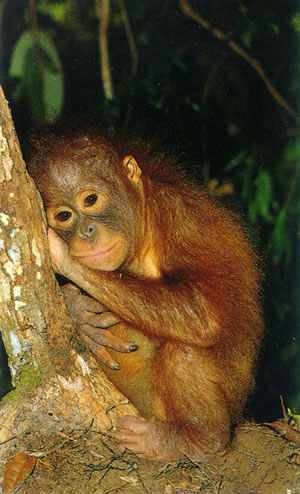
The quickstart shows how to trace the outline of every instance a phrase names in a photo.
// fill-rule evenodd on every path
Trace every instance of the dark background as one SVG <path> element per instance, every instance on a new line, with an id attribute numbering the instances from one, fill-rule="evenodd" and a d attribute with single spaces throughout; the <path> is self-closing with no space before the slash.
<path id="1" fill-rule="evenodd" d="M 280 394 L 286 406 L 300 414 L 299 363 L 300 346 L 298 313 L 299 295 L 297 252 L 299 212 L 299 122 L 296 115 L 298 104 L 300 11 L 296 1 L 191 0 L 189 4 L 197 16 L 197 21 L 185 15 L 178 0 L 110 0 L 110 22 L 108 32 L 109 58 L 114 96 L 110 100 L 104 95 L 99 60 L 98 18 L 96 12 L 97 0 L 25 0 L 4 0 L 0 5 L 1 39 L 1 79 L 22 145 L 34 125 L 57 122 L 63 118 L 86 120 L 131 136 L 138 134 L 175 155 L 197 181 L 206 183 L 220 193 L 229 206 L 237 210 L 248 224 L 263 259 L 265 276 L 264 298 L 266 331 L 257 377 L 258 387 L 248 407 L 256 420 L 272 420 L 282 415 Z M 2 349 L 0 371 L 0 396 L 10 387 L 4 353 Z M 248 54 L 248 58 L 234 51 L 233 41 Z M 204 29 L 202 20 L 209 22 L 211 29 Z"/>

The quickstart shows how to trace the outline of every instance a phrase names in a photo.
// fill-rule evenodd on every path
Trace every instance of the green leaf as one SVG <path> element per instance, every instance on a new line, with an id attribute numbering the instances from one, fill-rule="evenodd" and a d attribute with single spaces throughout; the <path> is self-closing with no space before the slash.
<path id="1" fill-rule="evenodd" d="M 291 19 L 291 24 L 295 31 L 295 32 L 299 34 L 300 32 L 300 12 L 297 12 Z"/>
<path id="2" fill-rule="evenodd" d="M 257 188 L 256 193 L 256 198 L 258 213 L 265 221 L 269 222 L 273 222 L 274 218 L 270 211 L 272 205 L 273 199 L 273 186 L 270 174 L 267 170 L 261 170 L 255 182 Z"/>
<path id="3" fill-rule="evenodd" d="M 253 33 L 252 30 L 246 30 L 248 31 L 244 31 L 241 35 L 241 38 L 244 45 L 248 48 L 251 46 L 251 42 L 253 37 Z"/>
<path id="4" fill-rule="evenodd" d="M 279 34 L 280 32 L 280 26 L 278 24 L 272 23 L 271 22 L 271 27 L 273 31 L 275 34 Z"/>
<path id="5" fill-rule="evenodd" d="M 241 164 L 244 160 L 246 156 L 246 151 L 242 151 L 242 152 L 235 156 L 225 165 L 224 170 L 227 172 L 232 170 L 236 168 L 241 165 Z"/>
<path id="6" fill-rule="evenodd" d="M 287 144 L 283 157 L 284 161 L 290 163 L 296 161 L 298 161 L 300 157 L 300 139 L 296 139 L 298 140 L 291 141 Z"/>
<path id="7" fill-rule="evenodd" d="M 25 71 L 26 58 L 28 50 L 31 50 L 33 46 L 33 39 L 31 31 L 24 31 L 18 40 L 15 46 L 12 54 L 10 66 L 9 71 L 9 75 L 12 77 L 16 77 L 22 79 L 25 75 L 24 71 Z"/>
<path id="8" fill-rule="evenodd" d="M 275 257 L 274 261 L 277 265 L 281 260 L 284 255 L 287 263 L 288 263 L 291 257 L 292 249 L 290 237 L 288 231 L 287 223 L 288 217 L 288 209 L 285 205 L 281 210 L 276 218 L 273 232 L 272 237 L 273 249 Z"/>
<path id="9" fill-rule="evenodd" d="M 45 31 L 40 30 L 37 42 L 30 31 L 23 32 L 16 44 L 12 55 L 9 76 L 16 77 L 20 80 L 21 91 L 15 93 L 16 98 L 20 93 L 28 100 L 34 121 L 39 124 L 45 122 L 50 123 L 56 120 L 62 111 L 64 98 L 64 83 L 62 69 L 59 57 L 55 46 L 49 35 Z M 41 102 L 38 104 L 37 99 L 40 98 Z"/>
<path id="10" fill-rule="evenodd" d="M 243 167 L 242 169 L 241 176 L 242 184 L 241 199 L 248 202 L 253 195 L 254 184 L 254 180 L 253 178 L 255 165 L 254 161 L 252 157 L 247 157 L 243 163 Z"/>
<path id="11" fill-rule="evenodd" d="M 291 344 L 285 346 L 281 348 L 281 353 L 280 351 L 281 358 L 283 363 L 287 364 L 295 359 L 297 355 L 299 350 L 298 343 L 294 341 L 293 341 L 289 343 Z"/>
<path id="12" fill-rule="evenodd" d="M 257 218 L 258 215 L 257 206 L 256 202 L 253 200 L 249 200 L 248 207 L 248 214 L 249 222 L 251 225 L 255 225 Z"/>
<path id="13" fill-rule="evenodd" d="M 199 104 L 197 103 L 191 103 L 191 105 L 192 109 L 196 112 L 200 112 L 201 108 Z"/>
<path id="14" fill-rule="evenodd" d="M 40 2 L 38 6 L 39 12 L 43 13 L 50 16 L 54 21 L 54 22 L 61 23 L 63 22 L 67 14 L 70 2 L 64 2 L 62 3 L 58 2 L 54 2 L 50 4 L 49 2 Z"/>
<path id="15" fill-rule="evenodd" d="M 31 110 L 32 118 L 36 124 L 40 125 L 44 122 L 45 118 L 45 111 L 43 99 L 43 82 L 41 72 L 40 72 L 38 63 L 36 61 L 37 56 L 36 51 L 36 47 L 32 45 L 28 49 L 25 55 L 24 60 L 24 74 L 22 84 L 22 91 L 26 98 L 29 103 Z"/>
<path id="16" fill-rule="evenodd" d="M 51 122 L 55 121 L 61 112 L 63 107 L 64 95 L 64 82 L 62 69 L 59 57 L 55 46 L 49 35 L 43 31 L 40 31 L 39 36 L 39 45 L 45 55 L 51 62 L 51 66 L 49 63 L 44 65 L 43 75 L 44 77 L 44 101 L 46 114 L 45 118 L 47 122 Z"/>

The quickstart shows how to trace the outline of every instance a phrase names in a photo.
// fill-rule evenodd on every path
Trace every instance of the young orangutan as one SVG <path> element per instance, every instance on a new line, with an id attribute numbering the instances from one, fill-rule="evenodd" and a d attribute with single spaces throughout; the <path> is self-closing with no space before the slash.
<path id="1" fill-rule="evenodd" d="M 248 394 L 253 386 L 253 370 L 263 328 L 259 303 L 260 276 L 256 258 L 237 219 L 197 186 L 189 181 L 162 156 L 151 156 L 147 147 L 136 143 L 116 143 L 93 131 L 63 131 L 59 129 L 33 138 L 29 169 L 42 195 L 48 216 L 50 250 L 55 270 L 73 282 L 64 289 L 70 315 L 93 351 L 101 358 L 106 374 L 137 407 L 143 417 L 126 416 L 120 419 L 115 437 L 120 443 L 141 456 L 156 459 L 177 459 L 187 455 L 196 459 L 222 451 L 229 442 L 233 428 L 239 420 Z M 84 295 L 78 287 L 92 296 Z"/>

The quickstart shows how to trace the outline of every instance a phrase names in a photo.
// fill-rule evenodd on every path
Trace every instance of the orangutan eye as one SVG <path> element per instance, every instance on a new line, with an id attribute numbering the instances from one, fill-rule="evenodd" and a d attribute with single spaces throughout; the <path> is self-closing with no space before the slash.
<path id="1" fill-rule="evenodd" d="M 69 211 L 62 211 L 56 215 L 55 218 L 56 220 L 60 222 L 64 222 L 70 219 L 72 215 L 73 214 Z"/>
<path id="2" fill-rule="evenodd" d="M 84 200 L 84 206 L 87 207 L 93 206 L 97 202 L 98 198 L 97 194 L 89 194 Z"/>

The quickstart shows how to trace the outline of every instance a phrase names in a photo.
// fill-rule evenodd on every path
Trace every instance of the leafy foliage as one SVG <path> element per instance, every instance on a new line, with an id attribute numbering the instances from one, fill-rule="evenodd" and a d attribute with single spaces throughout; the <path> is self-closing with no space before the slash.
<path id="1" fill-rule="evenodd" d="M 26 29 L 21 35 L 16 44 L 12 53 L 9 71 L 9 76 L 17 78 L 18 82 L 12 97 L 17 101 L 22 97 L 28 101 L 31 112 L 33 122 L 37 124 L 48 123 L 54 122 L 60 115 L 63 107 L 64 93 L 64 85 L 62 69 L 59 57 L 55 46 L 50 36 L 43 30 L 39 31 L 38 39 L 35 39 L 33 33 Z"/>

